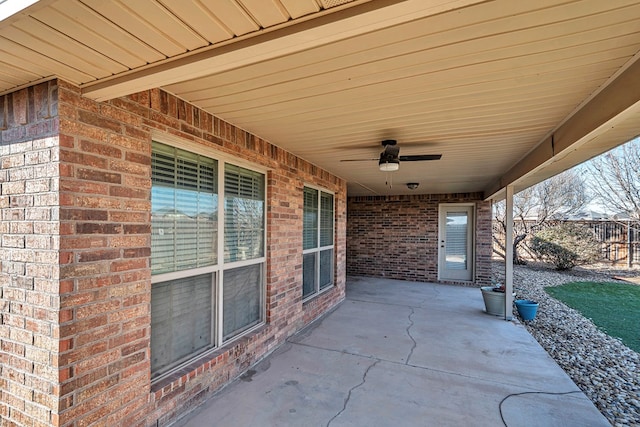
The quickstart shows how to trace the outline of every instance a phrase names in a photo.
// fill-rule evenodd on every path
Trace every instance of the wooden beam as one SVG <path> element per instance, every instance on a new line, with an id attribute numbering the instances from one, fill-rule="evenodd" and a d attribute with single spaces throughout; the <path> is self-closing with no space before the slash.
<path id="1" fill-rule="evenodd" d="M 103 101 L 149 89 L 215 74 L 262 62 L 269 59 L 298 52 L 420 18 L 484 2 L 486 0 L 456 0 L 444 3 L 421 0 L 377 0 L 360 3 L 356 6 L 346 7 L 336 12 L 331 9 L 291 21 L 284 26 L 262 30 L 259 35 L 251 34 L 189 53 L 168 59 L 159 63 L 150 65 L 82 86 L 83 95 L 94 100 Z"/>
<path id="2" fill-rule="evenodd" d="M 528 174 L 539 170 L 549 164 L 555 159 L 564 157 L 569 151 L 577 150 L 585 143 L 606 132 L 624 120 L 640 106 L 640 61 L 636 60 L 599 92 L 580 108 L 576 111 L 549 136 L 542 141 L 520 161 L 489 187 L 484 191 L 488 199 L 498 199 L 504 196 L 503 189 L 510 185 L 514 185 Z M 576 165 L 568 164 L 567 169 Z M 540 181 L 547 175 L 542 174 Z M 619 141 L 620 145 L 628 141 Z"/>

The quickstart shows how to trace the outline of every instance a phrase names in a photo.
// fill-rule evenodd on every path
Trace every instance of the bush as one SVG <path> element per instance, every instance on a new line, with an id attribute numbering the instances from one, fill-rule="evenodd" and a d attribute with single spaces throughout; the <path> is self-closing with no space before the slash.
<path id="1" fill-rule="evenodd" d="M 593 232 L 589 228 L 572 223 L 566 222 L 545 229 L 538 232 L 534 235 L 531 241 L 530 246 L 535 255 L 541 260 L 553 264 L 557 270 L 568 270 L 577 265 L 583 265 L 595 262 L 599 259 L 600 251 L 600 245 Z"/>

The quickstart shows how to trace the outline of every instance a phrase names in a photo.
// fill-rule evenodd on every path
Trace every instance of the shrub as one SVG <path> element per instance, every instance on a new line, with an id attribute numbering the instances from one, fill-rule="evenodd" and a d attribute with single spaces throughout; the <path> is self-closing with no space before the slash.
<path id="1" fill-rule="evenodd" d="M 568 270 L 577 265 L 584 265 L 594 262 L 599 258 L 600 252 L 600 245 L 593 232 L 589 228 L 572 223 L 566 222 L 542 230 L 536 233 L 531 241 L 530 247 L 536 256 L 543 261 L 548 262 L 553 264 L 557 270 Z"/>

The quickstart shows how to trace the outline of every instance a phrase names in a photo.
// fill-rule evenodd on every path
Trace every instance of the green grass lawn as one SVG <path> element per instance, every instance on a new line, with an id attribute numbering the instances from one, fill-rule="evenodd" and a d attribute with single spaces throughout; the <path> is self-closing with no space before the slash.
<path id="1" fill-rule="evenodd" d="M 640 353 L 640 286 L 621 283 L 599 282 L 572 282 L 556 287 L 550 287 L 544 288 L 548 294 L 580 312 L 584 316 L 592 320 L 594 324 L 610 336 L 619 338 L 630 348 Z"/>

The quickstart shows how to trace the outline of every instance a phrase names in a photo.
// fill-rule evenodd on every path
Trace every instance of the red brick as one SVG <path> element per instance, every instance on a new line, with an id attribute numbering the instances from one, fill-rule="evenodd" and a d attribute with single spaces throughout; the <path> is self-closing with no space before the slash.
<path id="1" fill-rule="evenodd" d="M 60 243 L 61 249 L 75 249 L 98 248 L 103 248 L 107 246 L 107 240 L 105 237 L 95 236 L 83 236 L 81 237 L 64 237 Z"/>
<path id="2" fill-rule="evenodd" d="M 73 220 L 96 221 L 107 221 L 109 218 L 109 212 L 105 210 L 87 209 L 75 209 L 68 208 L 60 210 L 60 220 Z"/>
<path id="3" fill-rule="evenodd" d="M 143 248 L 134 248 L 124 249 L 123 252 L 123 257 L 126 258 L 132 258 L 147 257 L 151 256 L 151 248 L 149 247 L 145 247 Z"/>
<path id="4" fill-rule="evenodd" d="M 96 113 L 88 111 L 82 110 L 78 110 L 78 118 L 80 122 L 105 130 L 109 130 L 118 133 L 122 130 L 122 124 L 116 120 L 109 119 Z"/>
<path id="5" fill-rule="evenodd" d="M 90 194 L 107 195 L 109 192 L 109 185 L 103 182 L 83 181 L 71 181 L 63 178 L 60 182 L 60 191 L 66 191 L 85 194 Z"/>
<path id="6" fill-rule="evenodd" d="M 87 154 L 82 152 L 64 149 L 60 149 L 60 161 L 76 165 L 81 165 L 84 167 L 89 167 L 101 169 L 106 169 L 108 166 L 108 160 L 101 157 Z"/>
<path id="7" fill-rule="evenodd" d="M 126 173 L 137 175 L 148 176 L 150 173 L 150 166 L 142 165 L 136 163 L 132 163 L 127 161 L 112 160 L 110 163 L 110 170 L 117 172 L 121 172 Z"/>
<path id="8" fill-rule="evenodd" d="M 123 232 L 123 228 L 120 224 L 112 223 L 100 223 L 90 222 L 84 223 L 78 222 L 80 223 L 76 223 L 76 233 L 81 234 L 119 234 Z"/>
<path id="9" fill-rule="evenodd" d="M 142 212 L 120 211 L 109 211 L 109 221 L 122 223 L 126 222 L 141 223 L 150 223 L 150 212 Z"/>
<path id="10" fill-rule="evenodd" d="M 140 137 L 133 137 L 122 135 L 111 135 L 109 139 L 110 143 L 128 150 L 138 151 L 139 152 L 150 153 L 150 149 L 147 137 L 143 139 Z"/>
<path id="11" fill-rule="evenodd" d="M 107 183 L 118 184 L 122 182 L 122 177 L 120 173 L 109 172 L 92 169 L 81 168 L 77 168 L 75 174 L 76 178 L 85 180 L 103 182 Z"/>
<path id="12" fill-rule="evenodd" d="M 120 250 L 98 249 L 100 250 L 84 251 L 78 253 L 78 262 L 91 262 L 103 260 L 111 260 L 120 257 Z"/>
<path id="13" fill-rule="evenodd" d="M 91 153 L 103 156 L 115 158 L 121 158 L 123 153 L 121 149 L 118 148 L 111 145 L 85 140 L 80 140 L 80 149 L 85 152 Z"/>
<path id="14" fill-rule="evenodd" d="M 109 195 L 115 197 L 129 198 L 148 199 L 150 194 L 149 190 L 145 188 L 142 189 L 119 186 L 111 186 L 109 191 Z"/>

